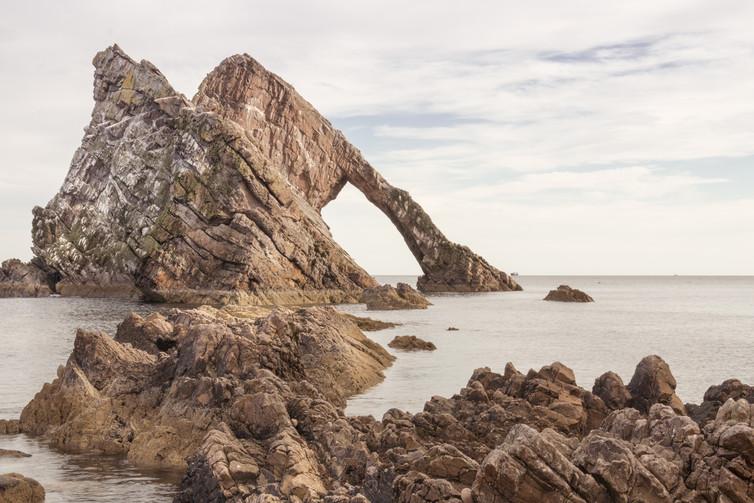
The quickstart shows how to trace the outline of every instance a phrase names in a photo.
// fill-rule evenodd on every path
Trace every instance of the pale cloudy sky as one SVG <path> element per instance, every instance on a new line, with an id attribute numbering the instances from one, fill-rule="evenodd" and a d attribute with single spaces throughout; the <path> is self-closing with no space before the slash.
<path id="1" fill-rule="evenodd" d="M 205 74 L 228 54 L 247 52 L 291 83 L 353 141 L 391 182 L 410 191 L 451 239 L 468 245 L 504 270 L 532 274 L 754 274 L 754 1 L 694 1 L 446 1 L 235 1 L 133 1 L 125 2 L 82 1 L 4 2 L 0 22 L 0 257 L 30 258 L 31 207 L 45 204 L 59 188 L 92 109 L 92 56 L 115 41 L 135 59 L 149 59 L 183 92 L 191 97 Z M 391 223 L 351 188 L 322 212 L 339 242 L 372 273 L 412 273 L 419 270 Z"/>

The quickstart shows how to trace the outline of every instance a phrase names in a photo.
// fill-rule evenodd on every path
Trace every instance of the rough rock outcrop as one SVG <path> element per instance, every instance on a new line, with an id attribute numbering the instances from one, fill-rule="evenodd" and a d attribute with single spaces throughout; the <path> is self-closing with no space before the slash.
<path id="1" fill-rule="evenodd" d="M 433 397 L 417 415 L 393 409 L 380 419 L 344 416 L 345 397 L 375 383 L 391 358 L 380 347 L 366 339 L 352 322 L 328 308 L 276 311 L 254 318 L 226 309 L 203 308 L 189 311 L 172 310 L 160 318 L 128 318 L 115 341 L 101 333 L 78 332 L 72 357 L 53 383 L 46 385 L 23 411 L 20 426 L 25 433 L 40 435 L 60 447 L 126 454 L 135 464 L 187 468 L 176 502 L 292 502 L 356 503 L 419 502 L 496 503 L 507 502 L 607 502 L 619 501 L 711 503 L 752 501 L 754 473 L 754 406 L 742 399 L 728 399 L 704 428 L 660 402 L 650 405 L 646 414 L 630 407 L 613 410 L 601 398 L 577 386 L 572 370 L 558 362 L 523 374 L 508 363 L 502 375 L 486 369 L 476 369 L 465 388 L 451 398 Z M 637 368 L 637 382 L 652 383 L 665 376 L 663 365 L 645 358 Z M 615 399 L 619 377 L 598 379 Z M 658 394 L 643 393 L 644 404 Z M 618 407 L 620 399 L 607 401 Z"/>
<path id="2" fill-rule="evenodd" d="M 676 382 L 667 363 L 660 357 L 656 355 L 651 355 L 642 359 L 637 366 L 634 374 L 627 387 L 632 397 L 628 404 L 643 413 L 647 413 L 652 404 L 658 403 L 670 406 L 681 415 L 686 413 L 683 403 L 675 393 Z"/>
<path id="3" fill-rule="evenodd" d="M 431 305 L 427 298 L 409 285 L 405 283 L 398 283 L 396 287 L 388 284 L 366 289 L 361 295 L 360 302 L 365 303 L 368 310 L 392 310 L 415 309 L 425 309 Z"/>
<path id="4" fill-rule="evenodd" d="M 232 429 L 246 443 L 252 437 L 262 442 L 254 448 L 265 450 L 280 442 L 280 462 L 285 464 L 285 449 L 305 449 L 305 457 L 311 456 L 287 411 L 298 399 L 306 409 L 326 406 L 328 420 L 336 420 L 341 413 L 334 406 L 344 407 L 346 397 L 376 384 L 393 358 L 382 348 L 366 338 L 358 328 L 331 308 L 312 308 L 295 311 L 277 310 L 259 319 L 240 318 L 208 307 L 189 311 L 171 311 L 161 323 L 170 326 L 172 345 L 153 346 L 153 331 L 147 323 L 135 324 L 128 332 L 128 343 L 119 342 L 102 333 L 78 331 L 72 355 L 51 384 L 46 384 L 21 413 L 20 429 L 27 434 L 42 435 L 58 448 L 124 454 L 135 464 L 177 468 L 204 443 L 208 431 Z M 143 334 L 145 343 L 136 343 L 137 333 Z M 320 464 L 312 460 L 315 473 Z"/>
<path id="5" fill-rule="evenodd" d="M 9 473 L 5 474 L 0 474 L 0 503 L 42 503 L 45 499 L 45 492 L 42 486 L 36 480 L 29 478 L 17 473 Z"/>
<path id="6" fill-rule="evenodd" d="M 388 343 L 388 347 L 408 351 L 433 351 L 437 349 L 434 343 L 422 339 L 415 336 L 397 336 Z"/>
<path id="7" fill-rule="evenodd" d="M 705 392 L 702 403 L 698 405 L 694 404 L 685 404 L 689 416 L 702 426 L 715 419 L 719 409 L 728 399 L 732 399 L 736 400 L 743 399 L 750 403 L 754 403 L 754 387 L 743 383 L 737 379 L 729 379 L 718 385 L 713 385 Z"/>
<path id="8" fill-rule="evenodd" d="M 589 302 L 594 302 L 594 299 L 584 292 L 578 289 L 574 289 L 567 285 L 561 285 L 556 289 L 550 291 L 544 299 L 546 301 L 569 302 L 580 302 L 584 303 Z"/>
<path id="9" fill-rule="evenodd" d="M 3 435 L 7 434 L 10 435 L 19 433 L 19 421 L 16 419 L 9 420 L 7 419 L 0 419 L 0 434 Z"/>
<path id="10" fill-rule="evenodd" d="M 751 405 L 730 400 L 720 412 L 714 422 L 702 431 L 694 421 L 687 417 L 677 415 L 669 406 L 654 404 L 646 417 L 634 409 L 623 409 L 610 415 L 602 425 L 581 439 L 571 438 L 549 429 L 539 432 L 523 423 L 512 428 L 504 442 L 484 459 L 473 486 L 473 495 L 475 503 L 521 502 L 528 503 L 564 501 L 598 503 L 639 501 L 647 503 L 753 501 L 754 487 L 751 483 L 754 469 L 751 459 L 754 431 L 751 427 Z"/>
<path id="11" fill-rule="evenodd" d="M 253 304 L 289 304 L 355 302 L 362 290 L 377 284 L 333 239 L 319 212 L 349 181 L 362 190 L 398 227 L 425 273 L 418 284 L 427 291 L 481 291 L 518 289 L 517 283 L 466 248 L 449 242 L 407 193 L 389 185 L 331 125 L 289 85 L 247 56 L 229 57 L 206 78 L 192 103 L 176 91 L 151 63 L 133 61 L 116 45 L 96 55 L 93 116 L 60 192 L 43 208 L 34 208 L 33 251 L 43 265 L 60 277 L 56 288 L 62 295 L 117 296 L 144 296 L 151 300 L 198 303 L 231 301 Z"/>
<path id="12" fill-rule="evenodd" d="M 0 297 L 39 297 L 48 296 L 53 293 L 51 286 L 51 279 L 48 274 L 33 263 L 25 263 L 17 259 L 9 259 L 0 264 Z"/>

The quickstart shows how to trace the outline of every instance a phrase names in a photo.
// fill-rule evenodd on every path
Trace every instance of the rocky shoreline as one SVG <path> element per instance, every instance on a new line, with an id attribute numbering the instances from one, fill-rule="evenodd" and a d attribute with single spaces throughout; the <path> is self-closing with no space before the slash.
<path id="1" fill-rule="evenodd" d="M 455 501 L 467 503 L 566 501 L 679 501 L 696 502 L 751 501 L 754 470 L 753 388 L 734 380 L 710 388 L 702 405 L 683 404 L 675 394 L 675 381 L 666 363 L 656 355 L 642 359 L 627 386 L 614 372 L 598 377 L 591 392 L 578 386 L 571 370 L 558 362 L 523 374 L 509 363 L 501 375 L 486 368 L 475 370 L 466 387 L 450 398 L 432 397 L 417 415 L 392 409 L 380 419 L 344 415 L 345 399 L 382 380 L 382 370 L 391 364 L 392 357 L 362 334 L 354 322 L 330 308 L 251 310 L 202 308 L 146 317 L 130 316 L 120 325 L 114 339 L 105 334 L 78 331 L 72 355 L 53 382 L 45 386 L 23 411 L 19 422 L 3 422 L 2 429 L 43 437 L 62 450 L 83 450 L 122 454 L 137 465 L 187 470 L 176 501 L 299 502 L 376 502 Z"/>

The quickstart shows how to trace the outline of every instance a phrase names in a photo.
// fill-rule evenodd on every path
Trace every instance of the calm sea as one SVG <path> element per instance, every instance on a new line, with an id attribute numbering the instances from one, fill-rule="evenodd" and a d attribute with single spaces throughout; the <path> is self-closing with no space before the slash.
<path id="1" fill-rule="evenodd" d="M 361 305 L 341 306 L 344 311 L 402 323 L 401 327 L 367 334 L 385 346 L 395 335 L 415 335 L 435 343 L 438 349 L 430 353 L 393 352 L 398 357 L 382 383 L 349 401 L 347 414 L 371 414 L 379 417 L 391 407 L 417 412 L 432 395 L 450 396 L 464 386 L 473 370 L 484 365 L 501 372 L 509 360 L 522 372 L 559 360 L 573 369 L 580 385 L 590 389 L 595 378 L 609 369 L 618 372 L 627 383 L 641 357 L 659 353 L 669 364 L 678 382 L 678 393 L 684 401 L 699 402 L 707 387 L 730 377 L 754 383 L 754 277 L 519 277 L 524 292 L 432 296 L 433 307 L 420 311 L 365 312 Z M 155 306 L 114 300 L 51 298 L 47 299 L 0 299 L 0 418 L 14 418 L 41 387 L 54 377 L 58 365 L 64 364 L 72 348 L 76 327 L 112 331 L 129 311 L 147 312 Z M 0 448 L 25 450 L 34 456 L 20 460 L 0 459 L 0 472 L 17 471 L 37 479 L 46 487 L 49 502 L 121 501 L 140 502 L 169 501 L 175 486 L 174 475 L 137 471 L 124 460 L 96 456 L 59 454 L 25 435 L 0 436 Z M 589 292 L 597 301 L 592 304 L 561 304 L 541 301 L 548 290 L 564 283 Z M 416 277 L 377 277 L 382 282 L 415 282 Z M 447 331 L 448 326 L 458 327 L 458 331 Z"/>

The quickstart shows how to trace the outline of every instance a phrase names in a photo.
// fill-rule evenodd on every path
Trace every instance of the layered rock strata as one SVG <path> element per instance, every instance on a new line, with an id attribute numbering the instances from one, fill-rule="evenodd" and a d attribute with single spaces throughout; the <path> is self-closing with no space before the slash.
<path id="1" fill-rule="evenodd" d="M 63 295 L 104 296 L 143 296 L 150 300 L 193 303 L 232 302 L 255 304 L 292 304 L 355 302 L 363 289 L 378 285 L 334 240 L 319 211 L 338 195 L 345 183 L 352 183 L 388 216 L 402 234 L 425 274 L 418 283 L 425 291 L 482 291 L 519 289 L 516 282 L 465 247 L 449 242 L 409 194 L 388 184 L 347 140 L 288 84 L 246 55 L 230 57 L 206 77 L 192 103 L 175 90 L 150 62 L 132 60 L 116 45 L 95 56 L 94 111 L 61 190 L 44 208 L 34 208 L 33 236 L 35 259 L 57 280 L 56 290 Z"/>
<path id="2" fill-rule="evenodd" d="M 485 368 L 476 370 L 465 388 L 451 398 L 433 397 L 417 415 L 391 409 L 380 419 L 344 416 L 345 397 L 375 383 L 391 358 L 378 346 L 368 341 L 353 323 L 330 309 L 276 310 L 260 317 L 246 317 L 228 311 L 204 308 L 142 318 L 130 317 L 119 328 L 115 341 L 100 333 L 78 332 L 73 354 L 54 382 L 45 386 L 21 414 L 20 430 L 42 436 L 59 447 L 121 453 L 137 464 L 187 469 L 176 502 L 285 502 L 372 503 L 432 501 L 478 503 L 565 501 L 582 502 L 621 501 L 694 502 L 751 501 L 754 476 L 754 409 L 744 398 L 729 397 L 703 426 L 672 408 L 673 399 L 658 391 L 673 378 L 663 361 L 651 356 L 641 361 L 628 389 L 616 374 L 597 379 L 606 399 L 579 387 L 571 370 L 559 362 L 522 374 L 509 363 L 501 375 Z M 628 403 L 639 403 L 647 412 L 624 406 Z"/>

